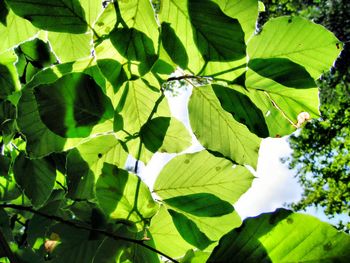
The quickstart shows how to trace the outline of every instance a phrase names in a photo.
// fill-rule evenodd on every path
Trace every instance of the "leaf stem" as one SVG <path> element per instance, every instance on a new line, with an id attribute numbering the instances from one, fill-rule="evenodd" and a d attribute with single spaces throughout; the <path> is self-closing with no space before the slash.
<path id="1" fill-rule="evenodd" d="M 93 231 L 98 233 L 116 240 L 122 240 L 128 242 L 134 243 L 141 246 L 146 248 L 166 258 L 175 263 L 180 263 L 174 259 L 153 247 L 144 243 L 144 240 L 140 240 L 116 235 L 101 229 L 92 228 L 84 225 L 79 225 L 74 222 L 66 220 L 60 217 L 54 215 L 50 215 L 34 209 L 29 206 L 18 205 L 14 204 L 0 204 L 0 207 L 5 208 L 10 208 L 23 211 L 26 211 L 61 223 L 75 228 L 84 230 L 89 231 Z M 2 249 L 4 244 L 3 244 L 2 240 L 1 231 L 0 232 L 0 240 Z M 10 259 L 11 263 L 13 262 L 15 263 L 20 261 L 14 260 Z M 11 251 L 12 255 L 7 254 L 8 257 L 12 257 L 13 253 Z M 6 241 L 7 247 L 8 245 Z"/>

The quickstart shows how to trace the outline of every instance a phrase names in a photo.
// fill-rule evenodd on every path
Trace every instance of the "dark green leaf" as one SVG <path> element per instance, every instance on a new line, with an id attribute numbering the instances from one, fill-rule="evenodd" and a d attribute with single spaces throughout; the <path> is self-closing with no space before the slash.
<path id="1" fill-rule="evenodd" d="M 105 121 L 113 117 L 114 111 L 110 99 L 104 95 L 100 87 L 91 76 L 81 73 L 74 73 L 64 76 L 51 84 L 41 85 L 35 88 L 34 93 L 36 98 L 41 119 L 51 131 L 63 137 L 67 137 L 76 138 L 89 136 L 93 127 L 97 124 Z"/>
<path id="2" fill-rule="evenodd" d="M 185 48 L 180 40 L 176 34 L 170 23 L 163 22 L 161 26 L 162 34 L 161 33 L 163 47 L 167 52 L 170 57 L 173 61 L 175 63 L 181 67 L 181 68 L 186 69 L 188 64 L 188 56 Z"/>
<path id="3" fill-rule="evenodd" d="M 26 157 L 22 152 L 15 160 L 13 169 L 16 181 L 20 186 L 23 190 L 25 194 L 31 201 L 34 206 L 39 206 L 43 204 L 49 197 L 53 189 L 56 177 L 56 170 L 54 165 L 49 158 L 37 159 L 30 159 Z"/>
<path id="4" fill-rule="evenodd" d="M 1 1 L 0 2 L 0 23 L 2 23 L 5 27 L 7 24 L 7 23 L 6 19 L 9 12 L 9 10 L 4 0 L 3 0 Z"/>
<path id="5" fill-rule="evenodd" d="M 171 206 L 190 214 L 201 217 L 216 217 L 231 213 L 235 210 L 232 205 L 228 202 L 223 200 L 212 194 L 208 193 L 198 193 L 194 194 L 179 196 L 163 200 L 166 203 Z"/>
<path id="6" fill-rule="evenodd" d="M 41 29 L 58 32 L 83 33 L 87 31 L 87 24 L 84 11 L 78 0 L 52 0 L 48 1 L 44 0 L 33 0 L 29 1 L 21 0 L 6 0 L 7 3 L 16 14 L 30 21 L 35 26 Z"/>
<path id="7" fill-rule="evenodd" d="M 253 70 L 260 75 L 273 80 L 283 85 L 288 87 L 301 88 L 312 88 L 316 86 L 316 84 L 314 80 L 304 67 L 288 59 L 284 58 L 269 58 L 265 59 L 261 58 L 257 58 L 249 61 L 248 66 Z"/>
<path id="8" fill-rule="evenodd" d="M 247 126 L 250 131 L 254 133 L 260 137 L 269 137 L 269 131 L 265 121 L 264 116 L 261 110 L 252 102 L 248 96 L 233 89 L 219 85 L 212 85 L 214 91 L 221 104 L 222 108 L 231 114 L 237 122 L 239 122 Z"/>
<path id="9" fill-rule="evenodd" d="M 169 209 L 168 210 L 172 218 L 174 224 L 181 236 L 190 244 L 202 250 L 209 246 L 209 245 L 213 243 L 198 227 L 193 221 L 189 219 L 184 215 L 173 210 Z"/>
<path id="10" fill-rule="evenodd" d="M 205 61 L 233 61 L 244 57 L 246 48 L 244 38 L 244 33 L 240 24 L 237 19 L 234 19 L 224 14 L 217 4 L 209 0 L 192 0 L 188 2 L 188 11 L 191 22 L 195 30 L 193 31 L 195 42 Z"/>

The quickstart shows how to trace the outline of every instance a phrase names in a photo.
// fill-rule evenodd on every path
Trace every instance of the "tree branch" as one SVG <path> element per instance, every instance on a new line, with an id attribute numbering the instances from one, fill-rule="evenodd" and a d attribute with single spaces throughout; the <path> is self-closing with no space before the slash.
<path id="1" fill-rule="evenodd" d="M 25 211 L 42 216 L 43 217 L 53 220 L 72 227 L 88 231 L 93 231 L 98 233 L 116 240 L 122 240 L 128 242 L 134 243 L 141 246 L 146 248 L 166 258 L 175 263 L 179 263 L 178 261 L 174 259 L 160 251 L 156 249 L 151 246 L 144 243 L 144 240 L 140 240 L 116 235 L 106 231 L 106 230 L 92 228 L 87 226 L 77 224 L 77 223 L 70 221 L 68 221 L 60 217 L 54 215 L 50 215 L 34 209 L 32 207 L 20 205 L 10 204 L 0 204 L 0 207 L 5 208 L 10 208 L 18 210 Z M 10 258 L 11 263 L 13 262 L 15 263 L 19 261 L 12 261 Z M 1 235 L 0 233 L 0 239 L 2 245 Z"/>

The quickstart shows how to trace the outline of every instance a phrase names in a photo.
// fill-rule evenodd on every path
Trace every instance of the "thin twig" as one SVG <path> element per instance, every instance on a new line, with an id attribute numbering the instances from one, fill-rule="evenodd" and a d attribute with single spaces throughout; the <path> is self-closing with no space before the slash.
<path id="1" fill-rule="evenodd" d="M 9 259 L 11 263 L 18 263 L 20 262 L 17 257 L 12 251 L 0 227 L 0 247 L 3 252 L 4 252 L 5 256 Z"/>
<path id="2" fill-rule="evenodd" d="M 31 207 L 27 206 L 11 204 L 0 204 L 0 207 L 5 208 L 10 208 L 18 210 L 25 211 L 42 216 L 43 217 L 53 220 L 72 227 L 88 231 L 93 231 L 98 233 L 116 240 L 122 240 L 128 242 L 134 243 L 138 245 L 142 246 L 168 259 L 173 262 L 178 263 L 180 263 L 178 261 L 174 259 L 160 251 L 144 243 L 144 240 L 133 239 L 131 238 L 116 235 L 101 229 L 97 229 L 82 225 L 79 225 L 74 222 L 70 221 L 68 221 L 60 217 L 53 215 L 49 215 L 40 211 L 36 210 Z M 13 261 L 14 263 L 19 262 L 17 261 Z"/>

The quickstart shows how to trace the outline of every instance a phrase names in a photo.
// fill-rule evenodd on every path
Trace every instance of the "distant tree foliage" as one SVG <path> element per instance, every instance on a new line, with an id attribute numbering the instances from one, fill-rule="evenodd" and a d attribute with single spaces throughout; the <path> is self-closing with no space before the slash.
<path id="1" fill-rule="evenodd" d="M 304 189 L 301 201 L 291 204 L 294 209 L 303 210 L 311 206 L 322 207 L 326 215 L 330 217 L 341 214 L 350 216 L 350 127 L 350 62 L 349 58 L 350 22 L 350 2 L 346 0 L 317 0 L 309 1 L 287 0 L 281 1 L 268 0 L 264 1 L 266 12 L 261 15 L 260 20 L 261 25 L 268 18 L 283 15 L 301 15 L 323 25 L 333 32 L 344 44 L 344 49 L 335 64 L 331 72 L 324 74 L 318 82 L 320 89 L 320 105 L 321 118 L 308 122 L 299 132 L 290 137 L 290 144 L 293 150 L 292 157 L 289 161 L 289 167 L 297 170 L 298 179 Z M 339 223 L 338 227 L 349 232 L 350 226 L 349 220 Z"/>

